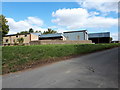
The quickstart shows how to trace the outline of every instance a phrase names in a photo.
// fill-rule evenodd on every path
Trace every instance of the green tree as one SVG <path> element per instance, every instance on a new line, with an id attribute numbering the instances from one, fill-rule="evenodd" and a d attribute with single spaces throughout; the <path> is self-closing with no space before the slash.
<path id="1" fill-rule="evenodd" d="M 23 44 L 24 40 L 24 38 L 19 38 L 16 40 L 20 43 L 18 44 Z"/>
<path id="2" fill-rule="evenodd" d="M 29 30 L 29 33 L 33 33 L 34 31 L 31 27 Z"/>
<path id="3" fill-rule="evenodd" d="M 41 31 L 35 31 L 35 33 L 41 33 Z"/>
<path id="4" fill-rule="evenodd" d="M 56 33 L 58 32 L 51 29 L 49 27 L 48 30 L 43 32 L 43 34 L 51 34 Z"/>
<path id="5" fill-rule="evenodd" d="M 9 25 L 8 27 L 7 22 L 8 22 L 5 17 L 6 16 L 0 15 L 0 33 L 2 33 L 2 37 L 4 37 L 7 33 L 8 35 L 9 29 Z"/>
<path id="6" fill-rule="evenodd" d="M 30 32 L 27 31 L 22 31 L 18 33 L 16 34 L 26 34 Z"/>

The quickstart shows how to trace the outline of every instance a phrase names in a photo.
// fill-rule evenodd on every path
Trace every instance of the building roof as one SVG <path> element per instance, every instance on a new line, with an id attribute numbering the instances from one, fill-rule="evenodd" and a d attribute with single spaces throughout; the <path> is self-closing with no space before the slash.
<path id="1" fill-rule="evenodd" d="M 103 37 L 110 37 L 110 32 L 102 32 L 100 33 L 89 33 L 88 36 L 90 38 Z"/>
<path id="2" fill-rule="evenodd" d="M 62 33 L 56 33 L 54 34 L 43 34 L 38 37 L 43 38 L 54 37 L 59 37 L 63 36 Z"/>
<path id="3" fill-rule="evenodd" d="M 73 31 L 63 32 L 64 33 L 69 33 L 80 32 L 86 32 L 88 30 L 81 30 L 77 31 Z"/>
<path id="4" fill-rule="evenodd" d="M 35 35 L 41 35 L 41 33 L 27 33 L 23 34 L 9 34 L 5 36 L 11 36 L 22 35 L 34 34 Z"/>
<path id="5" fill-rule="evenodd" d="M 38 35 L 38 36 L 42 34 L 40 32 L 38 33 L 32 33 L 30 34 Z"/>
<path id="6" fill-rule="evenodd" d="M 26 33 L 24 34 L 8 34 L 5 36 L 11 36 L 22 35 L 30 34 L 31 33 Z"/>

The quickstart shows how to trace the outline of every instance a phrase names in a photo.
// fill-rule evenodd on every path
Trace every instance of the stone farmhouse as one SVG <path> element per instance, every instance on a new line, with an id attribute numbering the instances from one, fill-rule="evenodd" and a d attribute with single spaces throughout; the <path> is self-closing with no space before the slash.
<path id="1" fill-rule="evenodd" d="M 3 45 L 14 45 L 14 43 L 18 43 L 17 39 L 18 41 L 18 38 L 23 38 L 24 40 L 23 44 L 24 43 L 25 44 L 29 44 L 30 42 L 31 41 L 38 40 L 38 35 L 32 34 L 33 33 L 28 33 L 26 34 L 17 34 L 7 35 L 4 37 L 3 38 Z"/>

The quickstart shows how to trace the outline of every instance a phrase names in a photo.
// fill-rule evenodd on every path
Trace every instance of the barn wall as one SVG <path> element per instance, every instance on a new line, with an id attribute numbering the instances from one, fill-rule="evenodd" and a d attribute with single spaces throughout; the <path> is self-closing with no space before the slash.
<path id="1" fill-rule="evenodd" d="M 88 35 L 84 33 L 86 32 L 74 32 L 70 33 L 63 33 L 63 35 L 66 39 L 67 40 L 88 40 L 87 36 Z"/>

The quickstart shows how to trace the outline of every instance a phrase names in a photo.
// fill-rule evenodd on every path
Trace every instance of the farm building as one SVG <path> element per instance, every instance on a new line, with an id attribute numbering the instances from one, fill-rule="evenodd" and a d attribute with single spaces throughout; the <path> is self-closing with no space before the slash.
<path id="1" fill-rule="evenodd" d="M 88 37 L 90 41 L 91 39 L 93 43 L 110 43 L 110 32 L 103 32 L 101 33 L 92 33 L 88 34 Z"/>
<path id="2" fill-rule="evenodd" d="M 90 40 L 88 40 L 88 35 L 87 30 L 84 30 L 80 31 L 70 31 L 61 33 L 49 34 L 34 33 L 20 34 L 7 35 L 4 37 L 3 38 L 3 45 L 9 45 L 7 44 L 14 45 L 15 45 L 16 42 L 19 43 L 18 40 L 19 38 L 23 38 L 24 40 L 23 44 L 28 45 L 32 44 L 31 43 L 35 44 L 34 43 L 38 44 L 36 43 L 42 44 L 46 43 L 47 44 L 51 44 L 49 43 L 56 44 L 64 44 L 79 43 L 92 43 L 92 41 Z"/>
<path id="3" fill-rule="evenodd" d="M 39 36 L 39 40 L 64 40 L 65 39 L 62 33 L 56 33 L 54 34 L 44 34 Z"/>
<path id="4" fill-rule="evenodd" d="M 72 31 L 60 33 L 50 34 L 44 34 L 39 36 L 39 40 L 77 40 L 75 41 L 84 40 L 88 40 L 88 37 L 87 30 L 83 30 L 81 31 Z"/>
<path id="5" fill-rule="evenodd" d="M 23 38 L 24 39 L 23 43 L 25 44 L 29 44 L 31 40 L 32 41 L 37 40 L 39 39 L 38 35 L 40 35 L 40 33 L 36 34 L 38 33 L 27 33 L 25 34 L 15 34 L 7 35 L 4 37 L 3 38 L 3 45 L 12 45 L 16 43 L 18 43 L 18 39 L 21 38 Z"/>
<path id="6" fill-rule="evenodd" d="M 73 31 L 63 32 L 63 36 L 64 36 L 66 40 L 77 40 L 75 41 L 84 40 L 88 40 L 88 35 L 87 30 L 83 30 L 79 31 Z"/>
<path id="7" fill-rule="evenodd" d="M 114 41 L 116 40 L 110 42 L 113 43 L 120 43 L 120 41 L 116 41 L 118 40 Z"/>

